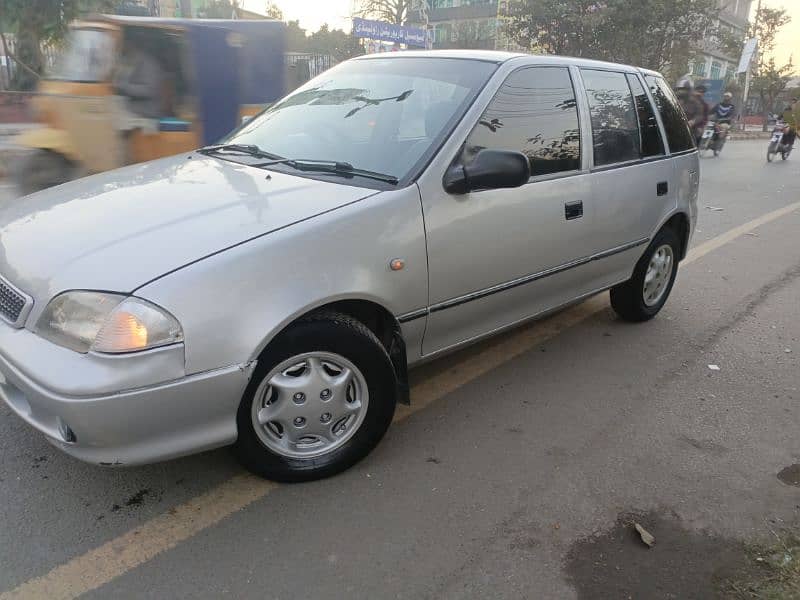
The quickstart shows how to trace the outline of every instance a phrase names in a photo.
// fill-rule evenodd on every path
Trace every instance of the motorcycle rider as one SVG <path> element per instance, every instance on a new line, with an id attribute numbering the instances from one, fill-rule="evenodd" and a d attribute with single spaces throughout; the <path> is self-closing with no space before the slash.
<path id="1" fill-rule="evenodd" d="M 700 123 L 698 123 L 698 126 L 702 132 L 705 128 L 709 120 L 710 114 L 710 109 L 708 104 L 705 99 L 705 95 L 707 90 L 703 84 L 700 84 L 695 87 L 695 93 L 697 98 L 701 104 L 703 111 L 703 115 Z"/>
<path id="2" fill-rule="evenodd" d="M 725 92 L 721 101 L 714 106 L 711 110 L 710 117 L 719 124 L 725 123 L 731 125 L 735 116 L 735 106 L 732 102 L 733 94 L 730 92 Z"/>
<path id="3" fill-rule="evenodd" d="M 718 155 L 726 139 L 736 113 L 736 107 L 732 102 L 733 94 L 730 92 L 725 92 L 721 101 L 712 108 L 710 112 L 710 119 L 716 123 L 717 132 L 714 137 L 714 155 Z"/>
<path id="4" fill-rule="evenodd" d="M 800 105 L 797 98 L 793 97 L 783 114 L 783 120 L 789 128 L 787 132 L 784 134 L 783 143 L 791 148 L 793 145 L 796 138 L 797 128 L 800 123 Z"/>
<path id="5" fill-rule="evenodd" d="M 702 136 L 705 114 L 703 104 L 698 98 L 694 91 L 694 86 L 692 81 L 687 77 L 683 77 L 678 83 L 676 88 L 678 99 L 685 113 L 696 143 L 698 143 Z"/>

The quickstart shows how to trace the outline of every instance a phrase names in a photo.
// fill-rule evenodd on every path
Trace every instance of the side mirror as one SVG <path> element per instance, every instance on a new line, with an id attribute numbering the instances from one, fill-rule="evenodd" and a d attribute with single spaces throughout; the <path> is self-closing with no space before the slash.
<path id="1" fill-rule="evenodd" d="M 443 182 L 445 189 L 448 193 L 461 194 L 476 190 L 506 188 L 514 188 L 524 185 L 530 178 L 530 164 L 528 158 L 519 152 L 484 149 L 479 151 L 473 160 L 469 165 L 454 164 L 446 171 Z"/>

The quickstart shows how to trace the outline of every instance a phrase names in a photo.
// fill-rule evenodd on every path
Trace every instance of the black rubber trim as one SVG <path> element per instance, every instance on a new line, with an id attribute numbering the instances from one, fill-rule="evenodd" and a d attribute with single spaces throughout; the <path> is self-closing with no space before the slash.
<path id="1" fill-rule="evenodd" d="M 522 277 L 518 279 L 501 284 L 430 306 L 430 313 L 437 312 L 458 306 L 524 285 L 589 263 L 598 260 L 609 257 L 646 244 L 650 241 L 649 238 L 644 238 L 586 257 L 575 260 L 556 267 Z"/>
<path id="2" fill-rule="evenodd" d="M 427 316 L 429 312 L 427 308 L 424 308 L 401 315 L 396 317 L 399 323 L 404 323 L 408 322 Z"/>

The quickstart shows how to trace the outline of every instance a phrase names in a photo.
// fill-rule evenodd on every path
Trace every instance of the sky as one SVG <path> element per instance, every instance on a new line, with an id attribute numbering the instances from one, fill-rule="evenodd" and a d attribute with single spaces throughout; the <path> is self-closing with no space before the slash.
<path id="1" fill-rule="evenodd" d="M 286 20 L 300 20 L 300 25 L 310 31 L 316 31 L 322 24 L 327 23 L 333 28 L 350 29 L 350 18 L 355 0 L 272 0 L 283 12 Z M 783 7 L 789 10 L 793 18 L 791 23 L 784 27 L 778 38 L 775 52 L 777 64 L 783 64 L 793 55 L 796 74 L 800 72 L 800 0 L 762 0 L 762 4 L 771 8 Z M 267 0 L 241 0 L 244 8 L 260 13 L 264 12 Z M 756 0 L 753 3 L 753 13 L 757 4 Z"/>
<path id="2" fill-rule="evenodd" d="M 322 24 L 327 23 L 333 28 L 340 28 L 348 31 L 351 26 L 350 18 L 353 8 L 354 0 L 272 0 L 283 11 L 285 20 L 300 20 L 300 26 L 310 31 L 317 31 Z M 243 8 L 261 13 L 265 11 L 267 0 L 240 0 Z"/>
<path id="3" fill-rule="evenodd" d="M 789 24 L 783 27 L 776 41 L 776 47 L 775 51 L 776 59 L 776 64 L 785 64 L 793 55 L 794 72 L 800 75 L 800 0 L 762 0 L 762 6 L 766 6 L 770 8 L 786 8 L 790 13 L 792 20 Z M 755 12 L 755 6 L 752 11 Z"/>

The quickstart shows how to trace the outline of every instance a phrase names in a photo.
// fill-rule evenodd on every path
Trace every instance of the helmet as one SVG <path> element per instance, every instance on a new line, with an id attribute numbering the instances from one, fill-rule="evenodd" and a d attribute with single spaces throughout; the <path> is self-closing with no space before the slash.
<path id="1" fill-rule="evenodd" d="M 692 80 L 688 77 L 683 77 L 677 82 L 676 89 L 686 89 L 690 90 L 690 91 L 694 89 L 694 85 Z"/>
<path id="2" fill-rule="evenodd" d="M 726 92 L 723 94 L 723 98 L 728 99 L 728 100 L 732 99 L 733 95 L 731 92 Z"/>

